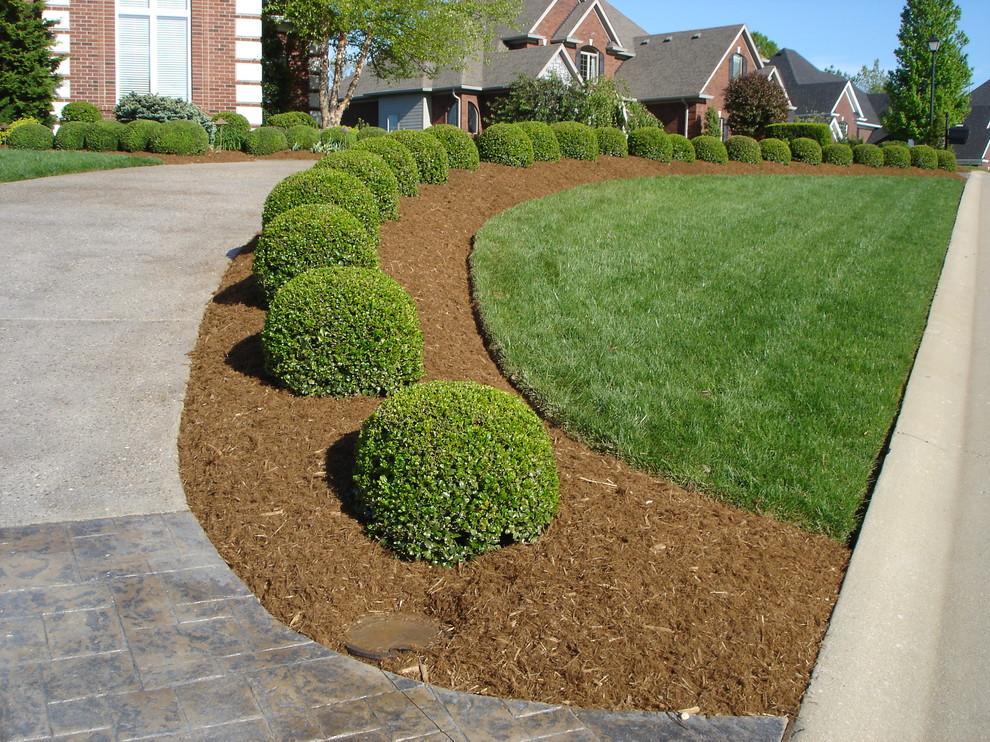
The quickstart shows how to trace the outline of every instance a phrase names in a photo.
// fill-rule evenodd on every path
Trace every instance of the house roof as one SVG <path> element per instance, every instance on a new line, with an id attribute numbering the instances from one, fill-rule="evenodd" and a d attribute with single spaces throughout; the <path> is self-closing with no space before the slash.
<path id="1" fill-rule="evenodd" d="M 632 97 L 646 101 L 680 98 L 697 98 L 703 95 L 713 73 L 735 40 L 745 29 L 743 24 L 671 33 L 637 36 L 631 50 L 637 55 L 622 64 L 615 77 L 628 84 Z"/>
<path id="2" fill-rule="evenodd" d="M 975 106 L 990 105 L 990 79 L 971 91 L 970 98 L 971 106 Z"/>
<path id="3" fill-rule="evenodd" d="M 969 139 L 965 145 L 957 146 L 953 149 L 959 161 L 978 161 L 990 156 L 990 79 L 973 90 L 970 95 L 971 110 L 964 123 L 970 130 Z"/>
<path id="4" fill-rule="evenodd" d="M 777 69 L 796 109 L 795 115 L 815 113 L 830 113 L 835 107 L 846 88 L 848 81 L 844 77 L 825 72 L 815 67 L 796 51 L 789 49 L 782 49 L 770 58 L 768 65 Z"/>

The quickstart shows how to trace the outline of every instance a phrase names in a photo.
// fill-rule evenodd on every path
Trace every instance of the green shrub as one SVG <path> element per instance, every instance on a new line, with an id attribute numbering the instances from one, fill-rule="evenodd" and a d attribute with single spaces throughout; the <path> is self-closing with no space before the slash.
<path id="1" fill-rule="evenodd" d="M 449 175 L 449 163 L 445 149 L 435 137 L 421 130 L 398 130 L 387 135 L 406 147 L 414 157 L 419 171 L 419 182 L 427 184 L 441 184 L 447 182 Z"/>
<path id="2" fill-rule="evenodd" d="M 299 111 L 288 112 L 269 115 L 265 121 L 265 126 L 276 127 L 287 129 L 297 125 L 301 125 L 315 129 L 319 129 L 319 125 L 311 115 L 305 112 Z"/>
<path id="3" fill-rule="evenodd" d="M 927 170 L 934 170 L 938 168 L 938 156 L 936 151 L 933 147 L 926 145 L 917 145 L 910 148 L 910 154 L 911 166 Z"/>
<path id="4" fill-rule="evenodd" d="M 188 120 L 198 122 L 208 134 L 208 143 L 217 127 L 198 106 L 182 99 L 148 94 L 129 93 L 121 98 L 114 108 L 115 118 L 124 124 L 134 120 L 143 119 L 164 122 L 175 120 Z"/>
<path id="5" fill-rule="evenodd" d="M 678 134 L 667 135 L 672 147 L 672 160 L 691 163 L 696 161 L 696 154 L 693 146 L 690 140 L 685 136 Z"/>
<path id="6" fill-rule="evenodd" d="M 344 150 L 327 154 L 315 164 L 314 168 L 330 168 L 349 173 L 355 176 L 369 188 L 375 197 L 381 219 L 384 221 L 400 219 L 398 206 L 399 190 L 398 182 L 392 170 L 382 157 L 372 152 L 359 150 Z"/>
<path id="7" fill-rule="evenodd" d="M 597 160 L 598 150 L 597 140 L 592 128 L 582 123 L 573 121 L 551 123 L 551 128 L 557 137 L 560 144 L 562 157 L 571 159 L 593 161 Z"/>
<path id="8" fill-rule="evenodd" d="M 234 151 L 243 150 L 247 135 L 251 128 L 250 123 L 246 117 L 235 112 L 221 112 L 212 117 L 211 120 L 215 125 L 218 120 L 223 119 L 226 123 L 222 125 L 217 125 L 217 130 L 213 140 L 213 144 L 223 150 Z"/>
<path id="9" fill-rule="evenodd" d="M 264 156 L 288 149 L 288 143 L 284 130 L 276 127 L 262 126 L 247 133 L 244 142 L 244 151 L 255 156 Z"/>
<path id="10" fill-rule="evenodd" d="M 854 160 L 852 148 L 849 145 L 840 143 L 834 143 L 825 146 L 822 151 L 822 163 L 843 166 L 851 166 Z"/>
<path id="11" fill-rule="evenodd" d="M 532 141 L 524 130 L 511 123 L 497 123 L 489 125 L 478 137 L 477 144 L 480 160 L 506 166 L 529 168 L 534 163 L 534 151 Z"/>
<path id="12" fill-rule="evenodd" d="M 344 126 L 336 126 L 325 129 L 320 132 L 320 142 L 325 152 L 344 150 L 351 148 L 357 143 L 358 139 L 357 133 L 349 128 Z"/>
<path id="13" fill-rule="evenodd" d="M 413 385 L 384 400 L 362 427 L 355 448 L 354 497 L 372 538 L 381 539 L 398 557 L 448 565 L 497 549 L 505 543 L 534 541 L 555 517 L 559 504 L 559 481 L 549 436 L 538 417 L 520 398 L 506 392 L 470 381 L 436 381 Z"/>
<path id="14" fill-rule="evenodd" d="M 791 162 L 792 154 L 788 143 L 780 139 L 774 138 L 768 138 L 760 141 L 760 149 L 763 160 L 780 164 L 787 164 Z"/>
<path id="15" fill-rule="evenodd" d="M 395 280 L 379 270 L 346 266 L 314 269 L 295 277 L 277 292 L 268 311 L 261 337 L 267 371 L 296 394 L 307 396 L 318 395 L 345 396 L 393 392 L 423 376 L 423 339 L 413 299 Z"/>
<path id="16" fill-rule="evenodd" d="M 286 129 L 285 135 L 288 148 L 292 150 L 312 150 L 315 145 L 320 141 L 320 130 L 306 125 L 295 125 Z"/>
<path id="17" fill-rule="evenodd" d="M 27 123 L 10 130 L 6 140 L 7 146 L 11 149 L 34 150 L 47 150 L 53 148 L 54 138 L 54 133 L 49 127 L 36 123 Z"/>
<path id="18" fill-rule="evenodd" d="M 41 122 L 37 119 L 33 117 L 22 117 L 9 123 L 7 130 L 0 129 L 0 144 L 4 143 L 11 132 L 17 127 L 29 124 L 40 124 Z"/>
<path id="19" fill-rule="evenodd" d="M 380 216 L 373 193 L 355 175 L 326 167 L 318 168 L 312 167 L 306 170 L 291 174 L 278 183 L 267 196 L 263 207 L 262 222 L 264 226 L 277 216 L 294 207 L 309 204 L 327 204 L 340 206 L 358 218 L 370 234 L 377 235 L 380 222 Z"/>
<path id="20" fill-rule="evenodd" d="M 758 164 L 762 162 L 762 156 L 759 144 L 754 138 L 742 135 L 732 135 L 724 142 L 729 160 L 752 164 Z"/>
<path id="21" fill-rule="evenodd" d="M 426 131 L 438 139 L 446 151 L 450 168 L 473 171 L 478 170 L 479 166 L 479 154 L 476 144 L 468 133 L 456 126 L 448 124 L 439 124 L 429 127 Z"/>
<path id="22" fill-rule="evenodd" d="M 879 143 L 879 148 L 884 148 L 892 146 L 901 146 L 906 147 L 908 146 L 907 142 L 899 140 L 892 139 L 888 139 Z"/>
<path id="23" fill-rule="evenodd" d="M 223 111 L 211 117 L 211 121 L 215 123 L 222 118 L 226 123 L 220 127 L 226 131 L 233 130 L 239 130 L 246 133 L 252 129 L 249 121 L 244 115 L 228 111 Z"/>
<path id="24" fill-rule="evenodd" d="M 83 122 L 94 123 L 103 120 L 103 115 L 99 108 L 95 105 L 91 103 L 83 101 L 76 101 L 68 103 L 64 106 L 60 114 L 59 119 L 62 123 L 71 122 Z"/>
<path id="25" fill-rule="evenodd" d="M 690 139 L 695 149 L 697 160 L 719 164 L 726 164 L 728 161 L 728 154 L 724 143 L 716 137 L 701 135 Z"/>
<path id="26" fill-rule="evenodd" d="M 124 125 L 120 133 L 119 143 L 121 151 L 134 152 L 149 151 L 151 139 L 163 126 L 161 122 L 146 120 L 135 120 Z"/>
<path id="27" fill-rule="evenodd" d="M 206 130 L 197 122 L 190 120 L 171 120 L 163 123 L 160 129 L 154 133 L 149 143 L 150 151 L 158 154 L 193 155 L 205 154 L 209 146 L 209 137 Z"/>
<path id="28" fill-rule="evenodd" d="M 54 145 L 55 149 L 64 150 L 84 150 L 85 133 L 92 123 L 79 121 L 72 121 L 61 124 L 54 136 Z"/>
<path id="29" fill-rule="evenodd" d="M 364 126 L 366 127 L 358 128 L 357 135 L 358 140 L 362 140 L 368 138 L 387 136 L 388 132 L 383 128 L 375 126 Z"/>
<path id="30" fill-rule="evenodd" d="M 910 168 L 911 158 L 908 147 L 899 145 L 889 145 L 882 148 L 884 156 L 884 166 L 905 169 Z"/>
<path id="31" fill-rule="evenodd" d="M 884 163 L 884 154 L 881 148 L 872 144 L 861 144 L 853 147 L 853 159 L 854 163 L 876 168 L 882 167 Z"/>
<path id="32" fill-rule="evenodd" d="M 820 165 L 822 160 L 822 148 L 816 140 L 804 137 L 795 138 L 791 143 L 792 161 L 813 165 Z"/>
<path id="33" fill-rule="evenodd" d="M 387 137 L 374 136 L 361 139 L 354 145 L 354 149 L 361 151 L 369 151 L 382 157 L 392 170 L 398 182 L 400 195 L 412 197 L 418 195 L 418 184 L 420 180 L 419 168 L 414 157 L 408 148 L 396 141 Z"/>
<path id="34" fill-rule="evenodd" d="M 955 173 L 958 167 L 956 158 L 954 154 L 951 150 L 937 150 L 936 154 L 938 163 L 938 168 L 944 170 Z"/>
<path id="35" fill-rule="evenodd" d="M 290 209 L 269 222 L 259 236 L 252 267 L 266 302 L 271 302 L 278 290 L 290 280 L 309 270 L 333 266 L 378 267 L 377 236 L 370 233 L 354 215 L 339 206 L 316 204 L 309 204 Z"/>
<path id="36" fill-rule="evenodd" d="M 832 132 L 828 124 L 818 123 L 783 123 L 779 124 L 772 124 L 766 127 L 766 137 L 780 139 L 789 143 L 799 138 L 810 138 L 814 140 L 822 147 L 833 142 Z"/>
<path id="37" fill-rule="evenodd" d="M 518 122 L 516 126 L 526 133 L 533 145 L 534 161 L 547 162 L 558 162 L 561 158 L 561 153 L 559 141 L 550 126 L 544 122 L 532 121 Z"/>
<path id="38" fill-rule="evenodd" d="M 106 152 L 119 151 L 121 147 L 121 138 L 125 125 L 117 121 L 106 121 L 102 120 L 92 124 L 86 133 L 84 144 L 86 150 L 98 152 Z"/>
<path id="39" fill-rule="evenodd" d="M 614 127 L 599 127 L 594 130 L 598 147 L 599 154 L 616 157 L 626 157 L 628 154 L 628 141 L 626 135 L 621 129 Z"/>
<path id="40" fill-rule="evenodd" d="M 669 136 L 661 129 L 656 127 L 641 127 L 630 132 L 628 138 L 628 147 L 630 155 L 641 157 L 665 163 L 671 162 L 673 155 L 673 143 Z"/>

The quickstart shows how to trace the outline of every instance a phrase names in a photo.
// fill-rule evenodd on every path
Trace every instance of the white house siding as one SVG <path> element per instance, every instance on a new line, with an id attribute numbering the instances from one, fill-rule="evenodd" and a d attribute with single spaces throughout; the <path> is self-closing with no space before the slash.
<path id="1" fill-rule="evenodd" d="M 261 0 L 236 0 L 235 9 L 235 64 L 236 78 L 235 93 L 236 103 L 235 112 L 245 116 L 252 125 L 261 126 L 263 119 L 262 109 L 261 66 L 261 18 L 262 4 Z"/>
<path id="2" fill-rule="evenodd" d="M 379 101 L 379 125 L 389 130 L 406 129 L 423 130 L 430 125 L 428 97 L 422 94 L 384 96 Z"/>

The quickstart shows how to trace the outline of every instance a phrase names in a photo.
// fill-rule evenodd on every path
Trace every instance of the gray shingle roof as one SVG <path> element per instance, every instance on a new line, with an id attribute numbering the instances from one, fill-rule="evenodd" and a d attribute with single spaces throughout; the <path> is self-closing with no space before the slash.
<path id="1" fill-rule="evenodd" d="M 780 71 L 782 79 L 788 88 L 793 85 L 805 85 L 835 82 L 845 82 L 845 78 L 839 75 L 828 73 L 818 69 L 796 51 L 789 49 L 782 49 L 770 59 L 769 64 L 776 66 Z"/>
<path id="2" fill-rule="evenodd" d="M 990 80 L 989 80 L 971 91 L 970 97 L 971 105 L 974 106 L 990 105 Z"/>

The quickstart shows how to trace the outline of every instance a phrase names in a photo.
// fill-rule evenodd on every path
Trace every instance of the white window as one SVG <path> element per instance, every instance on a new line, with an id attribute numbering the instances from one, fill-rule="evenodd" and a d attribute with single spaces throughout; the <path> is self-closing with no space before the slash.
<path id="1" fill-rule="evenodd" d="M 730 79 L 734 79 L 747 73 L 747 59 L 740 54 L 737 53 L 732 55 L 730 62 Z"/>
<path id="2" fill-rule="evenodd" d="M 580 51 L 579 60 L 579 71 L 582 78 L 586 81 L 590 81 L 595 79 L 600 76 L 599 53 L 593 48 L 589 47 Z"/>
<path id="3" fill-rule="evenodd" d="M 189 100 L 191 96 L 190 85 L 190 23 L 189 0 L 117 0 L 117 98 L 132 92 L 143 94 L 150 93 Z"/>

